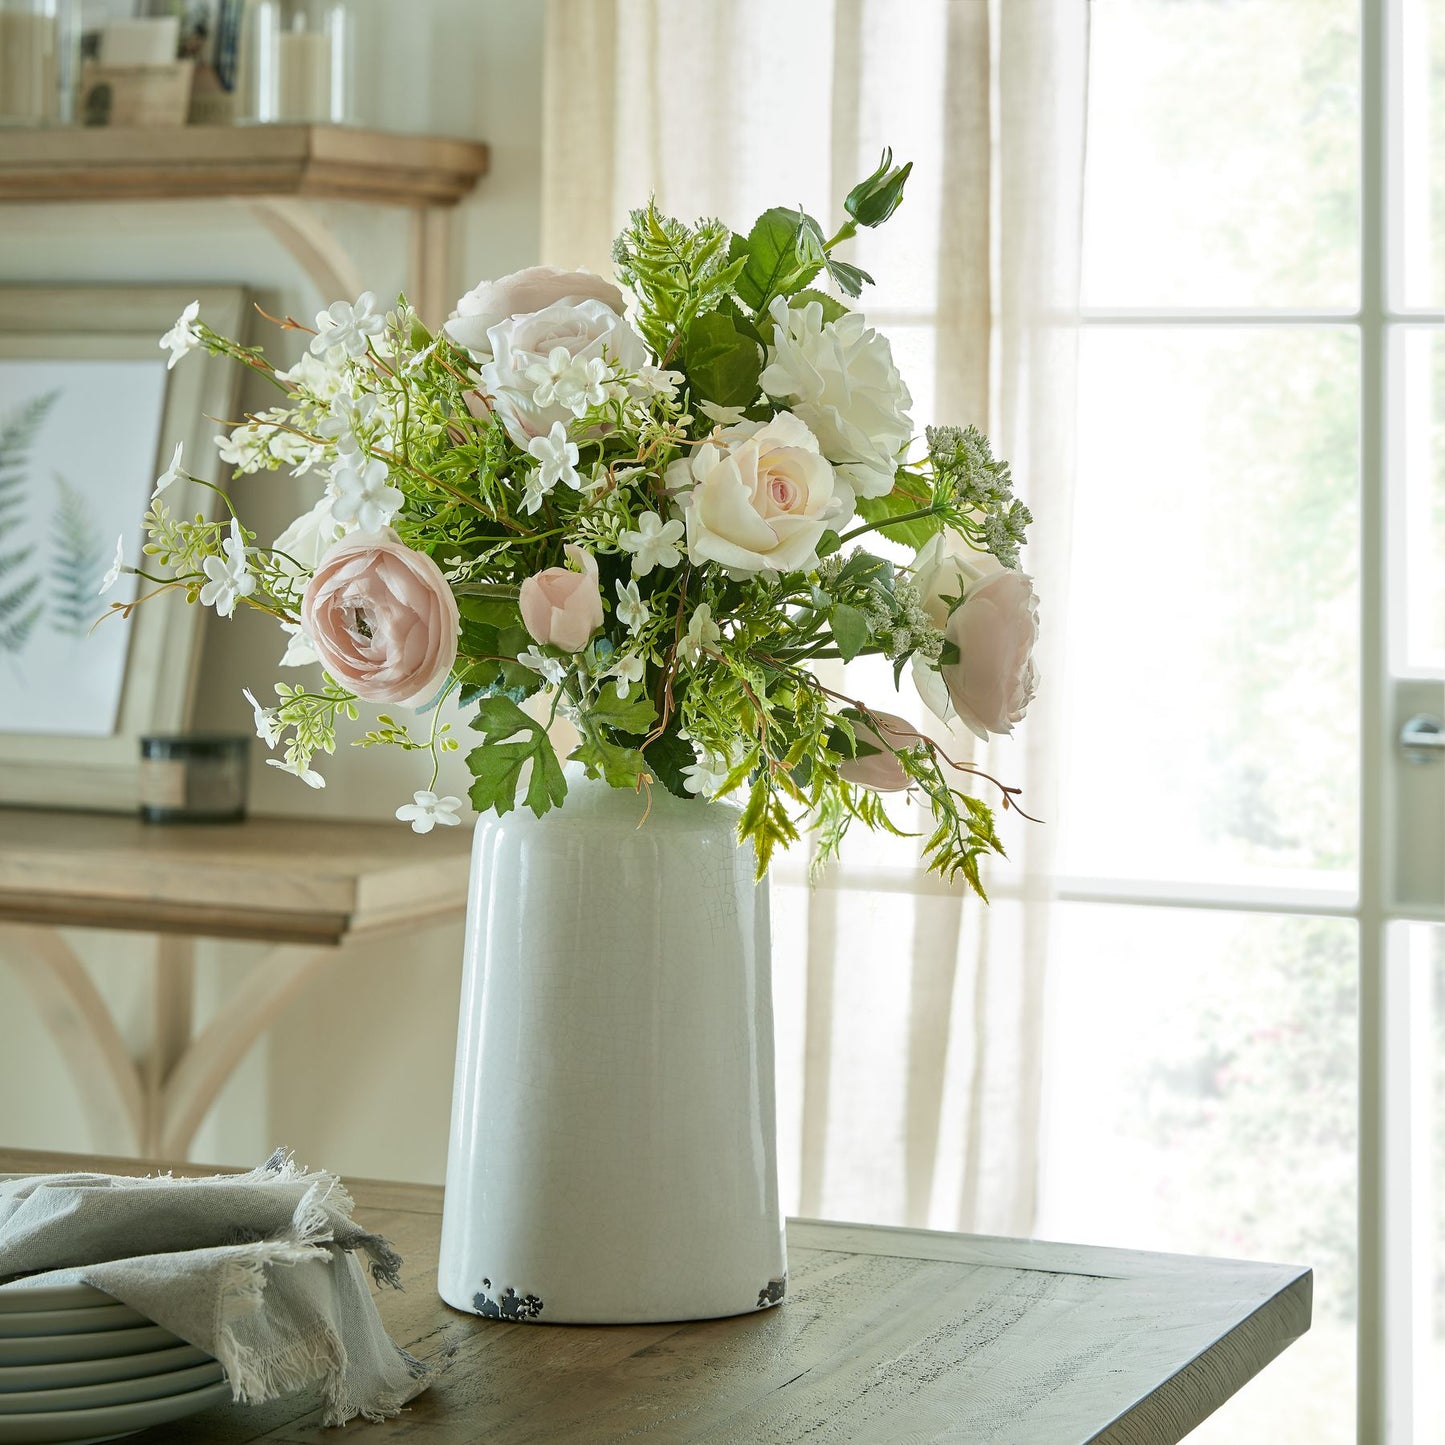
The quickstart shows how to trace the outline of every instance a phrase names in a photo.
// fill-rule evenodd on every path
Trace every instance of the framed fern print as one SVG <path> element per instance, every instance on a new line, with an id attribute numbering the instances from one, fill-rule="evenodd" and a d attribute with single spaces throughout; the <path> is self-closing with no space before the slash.
<path id="1" fill-rule="evenodd" d="M 172 372 L 155 338 L 189 302 L 199 299 L 205 313 L 244 326 L 247 297 L 239 287 L 0 287 L 0 804 L 126 810 L 137 804 L 140 736 L 183 730 L 189 722 L 202 620 L 200 608 L 141 608 L 130 625 L 101 616 L 120 593 L 98 596 L 101 579 L 119 544 L 129 558 L 139 555 L 150 492 L 178 442 L 191 457 L 214 457 L 215 421 L 236 419 L 236 370 L 207 360 Z M 181 514 L 211 513 L 215 494 L 194 485 L 173 500 Z"/>

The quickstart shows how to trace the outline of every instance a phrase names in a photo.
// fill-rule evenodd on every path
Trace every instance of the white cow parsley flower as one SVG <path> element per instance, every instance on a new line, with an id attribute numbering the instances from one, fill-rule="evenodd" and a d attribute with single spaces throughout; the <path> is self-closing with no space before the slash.
<path id="1" fill-rule="evenodd" d="M 694 662 L 701 656 L 702 652 L 720 640 L 722 634 L 713 619 L 709 604 L 700 604 L 693 613 L 686 633 L 679 643 L 678 654 L 683 661 Z"/>
<path id="2" fill-rule="evenodd" d="M 182 356 L 203 345 L 203 339 L 194 324 L 199 312 L 199 300 L 194 300 L 186 306 L 170 330 L 160 338 L 159 347 L 170 351 L 166 369 L 173 369 Z"/>
<path id="3" fill-rule="evenodd" d="M 335 496 L 332 506 L 332 518 L 342 526 L 354 526 L 365 532 L 374 532 L 389 524 L 403 504 L 404 498 L 400 490 L 390 485 L 388 468 L 384 462 L 374 459 L 364 463 L 359 470 L 350 465 L 340 467 L 334 476 Z"/>
<path id="4" fill-rule="evenodd" d="M 325 780 L 321 775 L 304 764 L 298 759 L 283 760 L 271 758 L 266 760 L 267 765 L 297 777 L 312 789 L 322 789 L 325 785 Z"/>
<path id="5" fill-rule="evenodd" d="M 664 524 L 657 513 L 648 510 L 639 516 L 636 530 L 624 530 L 619 534 L 618 543 L 622 549 L 633 554 L 632 570 L 635 576 L 646 576 L 657 566 L 668 568 L 677 566 L 682 556 L 677 544 L 684 532 L 684 523 L 675 519 Z"/>
<path id="6" fill-rule="evenodd" d="M 401 821 L 409 821 L 414 832 L 420 834 L 429 833 L 436 825 L 457 826 L 461 821 L 458 813 L 462 805 L 462 799 L 449 795 L 439 797 L 431 790 L 419 790 L 414 793 L 414 801 L 398 808 L 394 816 Z"/>
<path id="7" fill-rule="evenodd" d="M 256 734 L 269 748 L 273 748 L 279 740 L 282 731 L 277 710 L 263 707 L 248 688 L 242 688 L 243 695 L 252 708 Z"/>
<path id="8" fill-rule="evenodd" d="M 354 360 L 366 356 L 370 338 L 381 336 L 386 324 L 385 315 L 377 313 L 375 294 L 366 290 L 352 304 L 339 300 L 317 315 L 317 334 L 310 343 L 310 350 L 318 356 L 339 348 Z"/>
<path id="9" fill-rule="evenodd" d="M 256 579 L 247 568 L 245 543 L 237 520 L 233 517 L 229 536 L 223 543 L 223 557 L 211 556 L 204 558 L 202 568 L 207 580 L 200 590 L 200 600 L 203 605 L 214 605 L 219 616 L 231 617 L 239 599 L 250 595 L 256 588 Z"/>
<path id="10" fill-rule="evenodd" d="M 98 595 L 103 595 L 112 589 L 117 583 L 124 568 L 124 535 L 118 537 L 113 562 L 104 576 L 98 589 Z"/>
<path id="11" fill-rule="evenodd" d="M 629 581 L 625 584 L 619 580 L 616 584 L 618 599 L 616 614 L 619 621 L 634 635 L 646 624 L 650 616 L 650 610 L 641 597 L 636 580 Z"/>
<path id="12" fill-rule="evenodd" d="M 183 451 L 183 443 L 177 443 L 174 450 L 169 466 L 157 479 L 151 497 L 152 502 L 172 484 L 186 475 L 180 468 Z"/>
<path id="13" fill-rule="evenodd" d="M 560 483 L 580 491 L 581 479 L 576 467 L 580 455 L 578 446 L 568 439 L 566 428 L 558 421 L 553 423 L 548 433 L 531 438 L 527 447 L 528 454 L 540 462 L 540 485 L 545 493 Z"/>

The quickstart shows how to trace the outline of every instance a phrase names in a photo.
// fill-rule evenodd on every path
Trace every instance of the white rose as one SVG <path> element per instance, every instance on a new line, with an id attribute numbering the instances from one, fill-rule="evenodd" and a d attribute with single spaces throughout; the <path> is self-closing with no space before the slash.
<path id="1" fill-rule="evenodd" d="M 768 363 L 761 376 L 761 387 L 769 396 L 788 399 L 793 410 L 817 436 L 824 455 L 834 463 L 839 475 L 839 490 L 870 498 L 885 496 L 892 490 L 900 454 L 910 442 L 913 428 L 907 411 L 912 399 L 894 363 L 888 339 L 867 326 L 862 316 L 853 312 L 826 324 L 818 301 L 792 310 L 784 298 L 776 298 L 769 310 L 775 323 L 774 344 L 768 348 Z"/>
<path id="2" fill-rule="evenodd" d="M 308 512 L 295 519 L 274 541 L 275 552 L 287 554 L 276 559 L 280 568 L 292 576 L 301 576 L 314 572 L 321 558 L 344 533 L 344 528 L 337 524 L 332 515 L 333 497 L 328 490 Z"/>
<path id="3" fill-rule="evenodd" d="M 489 329 L 510 317 L 534 313 L 564 300 L 574 304 L 587 299 L 600 300 L 620 316 L 626 303 L 620 289 L 595 274 L 579 271 L 562 271 L 546 266 L 532 266 L 491 281 L 484 280 L 462 296 L 443 330 L 451 340 L 481 356 L 489 355 L 492 347 L 488 338 Z"/>
<path id="4" fill-rule="evenodd" d="M 992 555 L 974 550 L 955 533 L 946 530 L 934 536 L 918 551 L 909 567 L 911 581 L 921 594 L 921 604 L 931 623 L 941 631 L 947 631 L 952 601 L 961 598 L 974 583 L 1003 568 Z M 955 714 L 946 682 L 938 667 L 916 654 L 912 662 L 912 675 L 916 688 L 925 704 L 941 721 L 948 722 Z"/>
<path id="5" fill-rule="evenodd" d="M 565 385 L 550 386 L 533 378 L 545 374 L 555 374 L 554 361 L 562 360 L 577 380 L 595 382 L 597 373 L 619 369 L 634 374 L 649 361 L 646 345 L 629 324 L 604 302 L 588 299 L 580 302 L 561 301 L 534 313 L 507 318 L 492 326 L 487 333 L 494 358 L 479 368 L 483 384 L 511 439 L 524 450 L 531 438 L 549 433 L 554 422 L 570 423 L 579 413 Z M 598 362 L 590 371 L 587 363 Z"/>
<path id="6" fill-rule="evenodd" d="M 697 449 L 688 469 L 692 485 L 684 497 L 688 556 L 695 562 L 715 562 L 737 577 L 765 570 L 784 572 L 803 570 L 816 564 L 816 547 L 823 533 L 841 516 L 833 468 L 820 453 L 817 439 L 797 417 L 785 411 L 766 423 L 744 423 L 726 430 Z M 686 480 L 674 472 L 669 481 Z"/>

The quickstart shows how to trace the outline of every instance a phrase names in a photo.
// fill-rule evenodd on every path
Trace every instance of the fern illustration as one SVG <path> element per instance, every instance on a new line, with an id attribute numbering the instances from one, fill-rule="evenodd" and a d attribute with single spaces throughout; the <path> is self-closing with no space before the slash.
<path id="1" fill-rule="evenodd" d="M 53 548 L 51 625 L 58 633 L 73 637 L 83 636 L 97 613 L 96 582 L 102 570 L 104 559 L 103 546 L 84 496 L 57 472 L 55 479 L 58 496 L 52 523 L 52 542 Z"/>
<path id="2" fill-rule="evenodd" d="M 42 579 L 34 565 L 33 548 L 3 544 L 20 540 L 17 535 L 25 525 L 30 498 L 26 485 L 28 453 L 58 393 L 54 391 L 29 399 L 0 420 L 0 651 L 19 653 L 43 612 L 44 600 L 39 594 Z"/>

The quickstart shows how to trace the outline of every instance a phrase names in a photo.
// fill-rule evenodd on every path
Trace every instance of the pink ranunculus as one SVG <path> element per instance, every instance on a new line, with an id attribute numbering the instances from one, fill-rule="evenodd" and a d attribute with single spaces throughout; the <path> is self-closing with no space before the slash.
<path id="1" fill-rule="evenodd" d="M 390 527 L 373 533 L 353 532 L 327 550 L 304 592 L 300 622 L 327 671 L 336 681 L 367 701 L 395 703 L 424 702 L 448 673 L 457 655 L 459 620 L 457 603 L 442 572 L 428 556 L 407 547 Z"/>
<path id="2" fill-rule="evenodd" d="M 522 620 L 528 632 L 539 644 L 555 646 L 569 653 L 579 653 L 604 623 L 596 560 L 582 548 L 569 543 L 565 549 L 568 558 L 577 564 L 580 572 L 564 567 L 547 568 L 522 582 L 519 599 Z"/>
<path id="3" fill-rule="evenodd" d="M 896 760 L 895 752 L 906 749 L 918 741 L 921 735 L 904 719 L 886 712 L 871 709 L 871 715 L 879 725 L 878 731 L 866 724 L 853 723 L 854 733 L 859 743 L 878 749 L 877 752 L 849 760 L 840 765 L 839 773 L 846 781 L 878 791 L 900 791 L 912 786 L 911 781 Z"/>
<path id="4" fill-rule="evenodd" d="M 1037 672 L 1031 656 L 1038 634 L 1037 599 L 1029 575 L 1004 568 L 976 580 L 963 595 L 963 600 L 948 620 L 944 636 L 958 648 L 959 658 L 940 669 L 950 698 L 962 722 L 982 739 L 989 734 L 1008 734 L 1023 717 L 1036 692 Z"/>
<path id="5" fill-rule="evenodd" d="M 546 266 L 532 266 L 492 281 L 484 280 L 458 300 L 457 308 L 443 329 L 452 341 L 479 354 L 490 354 L 492 347 L 487 334 L 490 328 L 511 317 L 539 312 L 561 300 L 583 301 L 588 299 L 601 301 L 620 316 L 626 307 L 621 290 L 592 272 L 562 271 Z"/>

